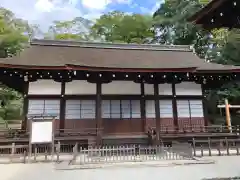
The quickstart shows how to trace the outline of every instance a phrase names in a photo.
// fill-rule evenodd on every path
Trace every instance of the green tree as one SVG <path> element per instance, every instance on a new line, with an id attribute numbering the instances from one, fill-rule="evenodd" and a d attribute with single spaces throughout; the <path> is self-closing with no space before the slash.
<path id="1" fill-rule="evenodd" d="M 54 20 L 53 25 L 50 26 L 48 32 L 46 33 L 44 38 L 47 39 L 66 40 L 90 40 L 89 31 L 90 27 L 92 22 L 86 19 L 79 17 L 77 17 L 72 20 L 66 21 L 55 21 Z"/>
<path id="2" fill-rule="evenodd" d="M 210 37 L 210 33 L 196 26 L 191 23 L 187 22 L 187 18 L 189 18 L 195 12 L 201 9 L 203 5 L 199 3 L 199 0 L 168 0 L 153 14 L 154 20 L 154 28 L 161 33 L 155 37 L 154 41 L 163 44 L 187 45 L 194 45 L 197 54 L 202 58 L 204 58 L 209 49 Z"/>
<path id="3" fill-rule="evenodd" d="M 111 42 L 116 42 L 135 43 L 139 43 L 139 44 L 147 42 L 149 38 L 151 38 L 150 39 L 154 37 L 154 32 L 152 28 L 153 24 L 152 17 L 145 15 L 135 14 L 131 15 L 127 14 L 118 11 L 114 11 L 107 14 L 102 15 L 91 28 L 91 33 L 95 39 L 103 39 L 104 41 Z"/>
<path id="4" fill-rule="evenodd" d="M 21 118 L 23 104 L 22 101 L 22 95 L 14 90 L 2 84 L 1 83 L 0 92 L 1 105 L 0 110 L 0 124 L 3 123 L 4 123 L 6 128 L 8 128 L 8 124 L 9 120 L 20 120 Z"/>
<path id="5" fill-rule="evenodd" d="M 240 51 L 239 40 L 240 34 L 239 30 L 234 29 L 230 30 L 224 29 L 215 29 L 211 31 L 206 31 L 195 25 L 191 23 L 187 22 L 187 17 L 188 18 L 195 13 L 200 10 L 203 6 L 209 2 L 209 0 L 190 0 L 167 0 L 161 6 L 154 14 L 155 28 L 160 32 L 158 36 L 155 37 L 154 41 L 164 44 L 194 45 L 197 54 L 202 58 L 212 62 L 224 64 L 239 65 L 240 63 Z M 224 98 L 228 98 L 231 103 L 235 103 L 239 104 L 240 90 L 240 86 L 238 82 L 231 82 L 225 85 L 219 89 L 208 91 L 209 109 L 215 122 L 221 123 L 222 120 L 218 118 L 219 113 L 219 109 L 217 107 L 218 102 Z M 237 117 L 235 113 L 233 119 Z"/>
<path id="6" fill-rule="evenodd" d="M 12 12 L 3 8 L 0 8 L 0 58 L 4 58 L 15 55 L 21 51 L 22 51 L 24 47 L 28 45 L 28 40 L 34 36 L 35 31 L 34 26 L 30 26 L 27 22 L 21 19 L 16 18 Z M 16 120 L 21 119 L 22 104 L 21 95 L 17 92 L 9 88 L 2 84 L 0 84 L 0 104 L 1 102 L 0 111 L 0 121 L 6 122 L 11 119 Z"/>
<path id="7" fill-rule="evenodd" d="M 17 19 L 12 12 L 3 8 L 0 8 L 0 58 L 4 58 L 6 57 L 15 55 L 24 48 L 28 42 L 29 37 L 32 35 L 31 28 L 27 23 L 27 22 L 20 19 Z"/>

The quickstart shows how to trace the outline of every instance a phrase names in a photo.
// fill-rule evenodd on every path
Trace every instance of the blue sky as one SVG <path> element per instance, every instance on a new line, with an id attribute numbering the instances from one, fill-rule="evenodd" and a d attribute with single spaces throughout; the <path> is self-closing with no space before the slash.
<path id="1" fill-rule="evenodd" d="M 0 0 L 0 6 L 8 9 L 12 11 L 17 17 L 28 20 L 30 23 L 39 24 L 41 29 L 45 30 L 51 25 L 52 21 L 57 20 L 70 20 L 76 17 L 83 17 L 92 20 L 94 20 L 99 17 L 103 14 L 113 10 L 117 10 L 125 12 L 132 13 L 152 14 L 155 10 L 159 8 L 160 4 L 165 0 Z"/>

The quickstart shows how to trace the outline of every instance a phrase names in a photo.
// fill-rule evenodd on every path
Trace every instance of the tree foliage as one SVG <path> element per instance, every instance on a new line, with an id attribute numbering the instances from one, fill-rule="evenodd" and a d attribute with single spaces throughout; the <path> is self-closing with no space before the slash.
<path id="1" fill-rule="evenodd" d="M 137 14 L 133 14 L 131 15 L 121 12 L 117 11 L 113 11 L 113 12 L 108 13 L 101 16 L 92 27 L 91 29 L 91 33 L 95 38 L 99 39 L 103 39 L 108 42 L 115 42 L 136 43 L 145 43 L 149 38 L 153 38 L 154 36 L 154 32 L 152 28 L 153 23 L 152 18 L 151 16 Z"/>
<path id="2" fill-rule="evenodd" d="M 15 55 L 24 48 L 24 47 L 27 43 L 29 38 L 33 35 L 33 30 L 32 32 L 31 26 L 29 26 L 27 22 L 21 19 L 16 18 L 12 12 L 3 8 L 0 8 L 0 58 L 2 58 Z"/>
<path id="3" fill-rule="evenodd" d="M 48 32 L 46 33 L 44 38 L 46 39 L 65 40 L 90 40 L 89 29 L 92 23 L 92 22 L 83 18 L 77 17 L 72 20 L 66 21 L 55 21 L 54 20 L 53 25 L 50 26 Z"/>
<path id="4" fill-rule="evenodd" d="M 210 1 L 208 0 L 166 0 L 164 4 L 154 13 L 155 28 L 160 32 L 158 37 L 157 35 L 154 40 L 162 44 L 194 45 L 194 47 L 198 56 L 208 61 L 222 64 L 235 65 L 240 65 L 240 48 L 239 43 L 240 31 L 235 29 L 230 30 L 226 29 L 215 29 L 210 32 L 206 31 L 195 25 L 186 21 L 192 15 L 198 11 L 206 4 Z M 219 89 L 210 91 L 208 93 L 208 101 L 209 111 L 216 121 L 216 118 L 218 122 L 223 122 L 218 118 L 219 110 L 216 105 L 224 98 L 228 98 L 231 103 L 240 103 L 240 86 L 238 82 L 230 82 Z M 237 117 L 236 113 L 233 119 Z"/>
<path id="5" fill-rule="evenodd" d="M 0 9 L 0 58 L 4 58 L 15 55 L 19 52 L 22 51 L 25 46 L 28 45 L 28 41 L 33 35 L 34 37 L 34 31 L 33 26 L 27 25 L 29 24 L 25 21 L 21 19 L 16 18 L 12 12 L 8 10 L 1 8 Z M 17 92 L 12 89 L 9 88 L 2 84 L 0 84 L 0 121 L 4 121 L 14 119 L 12 120 L 16 120 L 21 119 L 22 106 L 21 95 Z"/>

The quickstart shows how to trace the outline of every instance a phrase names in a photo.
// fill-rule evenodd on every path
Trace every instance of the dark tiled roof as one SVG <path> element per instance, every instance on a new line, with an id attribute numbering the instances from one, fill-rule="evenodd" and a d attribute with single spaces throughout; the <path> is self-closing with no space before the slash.
<path id="1" fill-rule="evenodd" d="M 100 43 L 78 42 L 43 40 L 36 40 L 31 43 L 31 46 L 23 51 L 20 55 L 10 58 L 0 60 L 0 66 L 6 65 L 26 67 L 62 67 L 67 65 L 71 65 L 80 67 L 91 68 L 130 69 L 141 69 L 148 70 L 171 69 L 176 70 L 182 68 L 197 68 L 197 70 L 230 70 L 235 67 L 229 66 L 225 66 L 217 64 L 208 63 L 201 59 L 191 51 L 189 46 L 177 46 L 155 45 L 120 44 Z"/>

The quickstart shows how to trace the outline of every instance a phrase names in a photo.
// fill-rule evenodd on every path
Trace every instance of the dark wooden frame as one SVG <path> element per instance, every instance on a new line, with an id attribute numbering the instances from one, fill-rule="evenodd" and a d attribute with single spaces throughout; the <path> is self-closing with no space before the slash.
<path id="1" fill-rule="evenodd" d="M 160 131 L 161 119 L 160 115 L 159 100 L 172 100 L 173 110 L 173 118 L 175 127 L 178 127 L 178 123 L 177 104 L 176 105 L 177 100 L 182 100 L 197 99 L 202 100 L 204 99 L 203 95 L 176 95 L 175 83 L 172 83 L 172 95 L 159 95 L 159 84 L 157 83 L 154 84 L 154 95 L 145 95 L 144 83 L 143 81 L 139 83 L 141 92 L 139 95 L 130 95 L 124 94 L 126 95 L 112 94 L 110 95 L 102 94 L 101 82 L 96 83 L 96 94 L 80 95 L 74 94 L 76 95 L 65 94 L 65 82 L 61 82 L 61 94 L 57 95 L 27 95 L 27 99 L 45 99 L 43 100 L 52 99 L 60 99 L 60 129 L 64 130 L 65 122 L 66 100 L 74 99 L 83 100 L 96 100 L 96 118 L 95 116 L 96 124 L 96 130 L 98 137 L 98 143 L 100 143 L 102 134 L 100 131 L 102 131 L 102 119 L 103 121 L 102 112 L 102 100 L 140 100 L 140 109 L 142 125 L 143 132 L 147 131 L 146 130 L 146 113 L 145 100 L 154 100 L 155 104 L 155 108 L 156 126 L 158 132 Z M 204 116 L 205 119 L 205 113 Z"/>

